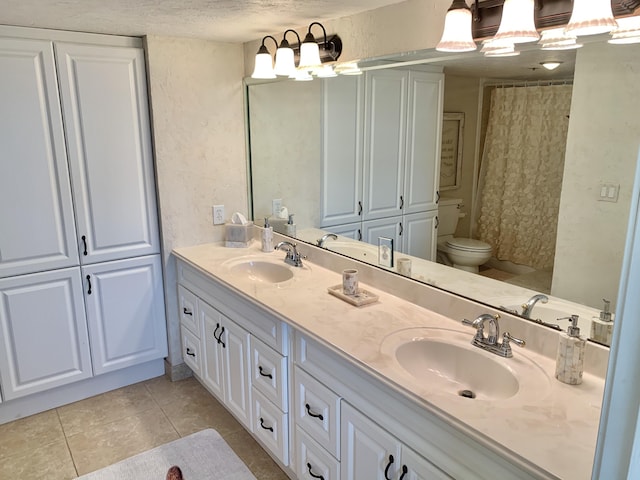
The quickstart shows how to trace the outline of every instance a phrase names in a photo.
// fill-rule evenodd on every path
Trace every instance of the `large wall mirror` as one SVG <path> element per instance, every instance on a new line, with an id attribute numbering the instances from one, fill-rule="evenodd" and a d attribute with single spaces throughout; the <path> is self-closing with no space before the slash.
<path id="1" fill-rule="evenodd" d="M 522 304 L 538 293 L 546 295 L 550 301 L 536 305 L 530 319 L 565 329 L 566 323 L 556 319 L 573 314 L 580 315 L 583 334 L 588 334 L 592 317 L 600 315 L 606 298 L 615 307 L 640 137 L 639 101 L 636 94 L 640 73 L 637 63 L 640 45 L 608 45 L 605 40 L 594 39 L 578 50 L 549 52 L 530 45 L 516 58 L 486 58 L 478 53 L 445 56 L 433 51 L 413 52 L 359 63 L 366 75 L 385 70 L 444 73 L 444 86 L 439 120 L 445 121 L 445 150 L 437 171 L 446 174 L 438 194 L 440 208 L 446 200 L 457 199 L 460 213 L 455 237 L 478 238 L 492 245 L 493 257 L 474 274 L 439 262 L 435 245 L 430 254 L 412 255 L 412 278 L 454 293 L 523 315 Z M 322 210 L 328 196 L 354 196 L 353 178 L 335 177 L 328 181 L 323 156 L 327 149 L 326 82 L 340 82 L 342 77 L 310 81 L 247 82 L 248 126 L 251 177 L 250 212 L 259 226 L 267 215 L 274 220 L 274 204 L 281 204 L 294 219 L 297 240 L 315 244 L 326 233 L 337 233 L 338 239 L 326 238 L 324 248 L 378 265 L 376 241 L 360 241 L 352 229 L 323 225 Z M 349 148 L 366 141 L 355 127 L 341 128 L 332 138 L 333 146 Z M 397 250 L 395 265 L 382 267 L 397 273 L 397 259 L 409 256 Z M 554 60 L 560 64 L 555 70 L 546 70 L 541 63 Z M 356 94 L 360 84 L 351 82 L 344 92 Z M 276 228 L 285 221 L 275 218 Z M 438 142 L 444 130 L 438 129 Z"/>

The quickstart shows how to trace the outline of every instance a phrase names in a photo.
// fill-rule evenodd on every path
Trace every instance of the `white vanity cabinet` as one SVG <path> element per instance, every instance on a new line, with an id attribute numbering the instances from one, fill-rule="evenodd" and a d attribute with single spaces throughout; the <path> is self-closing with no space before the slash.
<path id="1" fill-rule="evenodd" d="M 394 238 L 398 251 L 431 259 L 436 255 L 433 240 L 436 236 L 436 222 L 440 157 L 441 126 L 443 107 L 443 74 L 436 72 L 397 70 L 368 71 L 363 77 L 340 77 L 339 81 L 325 82 L 323 93 L 323 168 L 321 206 L 321 228 L 340 233 L 341 229 L 350 233 L 358 230 L 352 225 L 361 223 L 361 234 L 353 237 L 377 245 L 379 235 Z M 421 228 L 407 228 L 411 239 L 406 240 L 401 236 L 406 223 L 415 223 L 421 214 Z"/>
<path id="2" fill-rule="evenodd" d="M 192 341 L 202 349 L 201 363 L 196 362 L 186 354 L 185 362 L 204 385 L 285 468 L 290 462 L 289 418 L 288 329 L 280 320 L 267 314 L 184 262 L 177 260 L 183 352 L 189 347 L 189 341 L 197 336 L 194 329 L 201 333 L 200 342 Z M 198 326 L 194 327 L 191 311 L 197 318 Z"/>
<path id="3" fill-rule="evenodd" d="M 356 409 L 344 401 L 342 405 L 341 442 L 342 446 L 341 479 L 346 480 L 388 480 L 392 479 L 413 480 L 448 480 L 452 478 L 413 451 Z"/>

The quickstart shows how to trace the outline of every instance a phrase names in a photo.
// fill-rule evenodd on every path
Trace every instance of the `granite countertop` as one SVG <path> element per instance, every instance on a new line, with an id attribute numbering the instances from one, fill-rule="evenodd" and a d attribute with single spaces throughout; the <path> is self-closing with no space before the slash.
<path id="1" fill-rule="evenodd" d="M 555 360 L 529 349 L 514 348 L 514 358 L 502 360 L 516 371 L 521 367 L 538 369 L 539 383 L 535 385 L 535 393 L 530 397 L 524 393 L 501 400 L 468 399 L 427 389 L 389 357 L 391 339 L 402 336 L 404 332 L 422 332 L 425 327 L 443 332 L 451 331 L 454 337 L 466 336 L 471 340 L 474 331 L 455 320 L 421 307 L 369 285 L 360 285 L 379 297 L 379 301 L 363 307 L 355 307 L 328 293 L 328 288 L 341 283 L 341 274 L 307 261 L 302 269 L 295 268 L 293 279 L 278 285 L 253 281 L 232 271 L 228 264 L 239 257 L 258 257 L 271 261 L 282 261 L 285 252 L 262 253 L 257 242 L 248 248 L 226 248 L 219 244 L 210 244 L 174 249 L 176 256 L 261 306 L 276 312 L 293 327 L 340 352 L 354 363 L 393 384 L 409 398 L 442 417 L 456 419 L 456 426 L 487 439 L 549 473 L 549 478 L 590 479 L 597 437 L 604 384 L 604 379 L 585 372 L 582 384 L 577 386 L 563 384 L 554 378 Z"/>

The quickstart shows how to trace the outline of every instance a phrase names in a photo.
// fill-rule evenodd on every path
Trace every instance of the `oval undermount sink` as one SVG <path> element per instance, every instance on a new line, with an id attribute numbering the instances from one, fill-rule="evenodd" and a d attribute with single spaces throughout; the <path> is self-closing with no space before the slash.
<path id="1" fill-rule="evenodd" d="M 537 399 L 546 394 L 549 386 L 549 377 L 540 366 L 526 357 L 518 347 L 514 347 L 514 357 L 504 358 L 472 345 L 473 330 L 461 331 L 442 328 L 417 327 L 397 331 L 385 338 L 381 345 L 380 352 L 391 358 L 391 363 L 402 377 L 419 387 L 419 390 L 429 394 L 473 398 L 481 400 L 501 401 L 519 398 L 524 401 Z"/>

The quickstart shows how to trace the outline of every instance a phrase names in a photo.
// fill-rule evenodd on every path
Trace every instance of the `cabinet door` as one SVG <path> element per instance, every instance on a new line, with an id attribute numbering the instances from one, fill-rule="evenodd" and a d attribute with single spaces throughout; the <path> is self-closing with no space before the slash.
<path id="1" fill-rule="evenodd" d="M 425 212 L 412 214 L 403 216 L 402 251 L 409 255 L 429 260 L 435 261 L 437 246 L 437 209 Z"/>
<path id="2" fill-rule="evenodd" d="M 406 472 L 402 478 L 402 480 L 451 480 L 452 477 L 446 474 L 438 468 L 408 447 L 403 445 L 402 450 L 402 472 Z"/>
<path id="3" fill-rule="evenodd" d="M 359 223 L 354 223 L 342 225 L 334 226 L 326 229 L 332 233 L 357 240 L 362 240 L 362 222 L 357 222 Z M 328 240 L 327 244 L 332 241 Z"/>
<path id="4" fill-rule="evenodd" d="M 403 214 L 408 214 L 437 209 L 437 193 L 439 182 L 439 176 L 443 106 L 443 74 L 411 71 L 409 75 L 409 93 L 405 175 L 404 200 Z"/>
<path id="5" fill-rule="evenodd" d="M 223 404 L 225 400 L 224 370 L 223 365 L 224 359 L 222 343 L 222 315 L 211 306 L 199 299 L 198 302 L 198 313 L 202 330 L 204 351 L 203 381 L 208 388 Z"/>
<path id="6" fill-rule="evenodd" d="M 52 45 L 47 41 L 1 38 L 0 44 L 0 146 L 0 277 L 29 273 L 77 265 L 78 261 L 71 195 Z"/>
<path id="7" fill-rule="evenodd" d="M 392 238 L 394 242 L 394 251 L 402 251 L 402 237 L 404 228 L 401 215 L 396 217 L 387 218 L 376 220 L 362 222 L 363 236 L 363 241 L 378 246 L 380 237 Z"/>
<path id="8" fill-rule="evenodd" d="M 75 203 L 81 262 L 85 264 L 158 253 L 159 248 L 152 154 L 145 78 L 144 55 L 142 49 L 58 43 L 56 50 L 65 128 Z"/>
<path id="9" fill-rule="evenodd" d="M 85 297 L 93 363 L 95 374 L 101 374 L 164 357 L 167 353 L 167 345 L 160 259 L 159 255 L 111 262 L 82 267 Z"/>
<path id="10" fill-rule="evenodd" d="M 367 72 L 366 79 L 365 132 L 364 155 L 364 183 L 363 220 L 369 220 L 402 214 L 402 199 L 404 184 L 404 161 L 406 138 L 406 113 L 408 72 L 393 70 Z"/>
<path id="11" fill-rule="evenodd" d="M 222 342 L 224 361 L 225 405 L 248 430 L 252 431 L 253 427 L 252 418 L 250 378 L 251 378 L 250 339 L 249 333 L 229 319 L 222 316 L 224 330 L 220 337 Z"/>
<path id="12" fill-rule="evenodd" d="M 361 76 L 340 76 L 323 81 L 322 183 L 321 198 L 321 227 L 356 222 L 361 219 L 362 203 L 362 177 L 363 173 L 362 140 L 363 80 Z"/>
<path id="13" fill-rule="evenodd" d="M 89 343 L 84 307 L 82 300 L 82 286 L 79 267 L 14 277 L 0 280 L 0 377 L 5 401 L 68 384 L 92 376 Z"/>
<path id="14" fill-rule="evenodd" d="M 401 445 L 397 440 L 373 422 L 348 404 L 343 401 L 342 406 L 341 439 L 341 480 L 383 480 L 396 478 L 400 469 L 400 463 Z"/>

